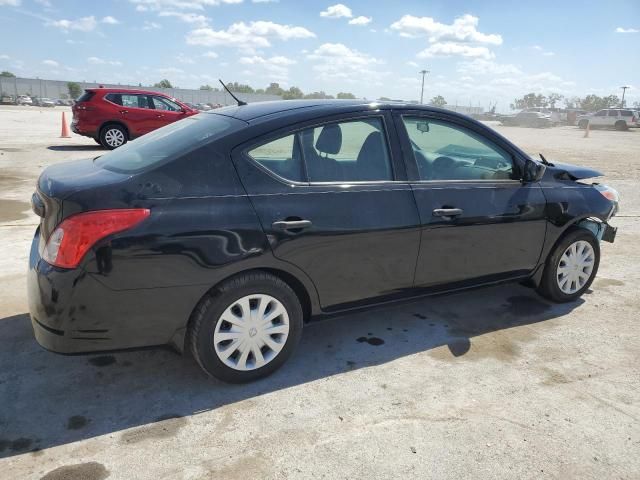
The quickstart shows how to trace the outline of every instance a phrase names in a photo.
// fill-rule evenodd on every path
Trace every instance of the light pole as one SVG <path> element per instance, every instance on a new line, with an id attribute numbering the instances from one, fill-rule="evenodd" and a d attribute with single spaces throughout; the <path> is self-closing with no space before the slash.
<path id="1" fill-rule="evenodd" d="M 624 108 L 624 100 L 626 89 L 631 88 L 628 86 L 624 86 L 620 87 L 623 91 L 621 103 L 621 108 Z"/>
<path id="2" fill-rule="evenodd" d="M 420 103 L 423 104 L 424 87 L 425 75 L 431 72 L 427 70 L 420 70 L 422 71 L 418 72 L 422 74 L 422 83 L 421 92 Z"/>

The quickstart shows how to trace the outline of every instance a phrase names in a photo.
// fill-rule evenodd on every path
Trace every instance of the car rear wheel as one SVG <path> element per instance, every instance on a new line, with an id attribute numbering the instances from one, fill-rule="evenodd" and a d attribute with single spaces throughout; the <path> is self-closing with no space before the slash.
<path id="1" fill-rule="evenodd" d="M 119 125 L 114 124 L 103 127 L 100 133 L 100 144 L 105 148 L 110 149 L 114 149 L 119 147 L 123 145 L 127 142 L 127 133 L 125 129 Z"/>
<path id="2" fill-rule="evenodd" d="M 283 280 L 264 272 L 252 272 L 237 276 L 225 282 L 204 297 L 194 311 L 189 326 L 189 341 L 191 352 L 202 369 L 209 375 L 226 382 L 241 383 L 255 380 L 269 375 L 279 368 L 291 355 L 301 337 L 303 322 L 302 306 L 294 291 Z"/>
<path id="3" fill-rule="evenodd" d="M 541 283 L 537 291 L 545 297 L 556 302 L 570 302 L 581 296 L 590 286 L 597 273 L 600 257 L 599 243 L 592 233 L 586 230 L 577 228 L 568 233 L 556 246 L 547 259 Z"/>
<path id="4" fill-rule="evenodd" d="M 615 129 L 619 131 L 623 131 L 628 129 L 627 123 L 624 121 L 620 120 L 615 123 Z"/>

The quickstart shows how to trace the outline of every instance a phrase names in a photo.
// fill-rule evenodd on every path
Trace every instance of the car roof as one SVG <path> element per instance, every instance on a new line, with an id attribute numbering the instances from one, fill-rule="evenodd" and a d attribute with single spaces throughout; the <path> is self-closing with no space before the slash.
<path id="1" fill-rule="evenodd" d="M 138 89 L 116 88 L 97 87 L 95 88 L 88 88 L 84 90 L 91 92 L 118 93 L 144 94 L 148 95 L 159 95 L 171 98 L 170 96 L 164 93 L 155 91 L 144 90 Z"/>
<path id="2" fill-rule="evenodd" d="M 326 114 L 375 109 L 390 109 L 421 110 L 431 112 L 446 113 L 450 115 L 460 115 L 452 111 L 418 104 L 400 102 L 372 101 L 364 99 L 357 100 L 327 99 L 314 99 L 312 100 L 280 100 L 251 103 L 240 106 L 229 106 L 217 109 L 206 113 L 224 115 L 245 121 L 249 121 L 269 115 L 286 115 L 294 113 L 311 112 L 317 113 L 321 112 Z"/>

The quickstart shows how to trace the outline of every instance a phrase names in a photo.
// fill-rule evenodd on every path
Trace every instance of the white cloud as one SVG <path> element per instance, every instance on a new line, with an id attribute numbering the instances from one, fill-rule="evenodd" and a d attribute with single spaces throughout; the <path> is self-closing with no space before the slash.
<path id="1" fill-rule="evenodd" d="M 190 12 L 164 11 L 160 11 L 158 15 L 161 17 L 173 17 L 177 18 L 183 22 L 195 25 L 199 27 L 206 27 L 209 22 L 209 18 L 203 15 L 197 14 Z"/>
<path id="2" fill-rule="evenodd" d="M 239 63 L 245 65 L 249 65 L 257 67 L 265 71 L 266 75 L 269 79 L 284 81 L 288 80 L 288 67 L 296 63 L 296 61 L 283 56 L 273 56 L 269 58 L 264 58 L 256 55 L 239 58 Z"/>
<path id="3" fill-rule="evenodd" d="M 155 71 L 161 74 L 166 75 L 174 75 L 183 74 L 184 70 L 174 67 L 168 67 L 164 68 L 159 68 L 155 69 Z"/>
<path id="4" fill-rule="evenodd" d="M 252 3 L 277 3 L 280 1 L 278 0 L 252 0 Z"/>
<path id="5" fill-rule="evenodd" d="M 530 47 L 532 48 L 531 49 L 536 51 L 540 53 L 541 55 L 546 56 L 554 56 L 555 54 L 554 52 L 545 50 L 542 46 L 538 45 L 534 45 Z"/>
<path id="6" fill-rule="evenodd" d="M 343 17 L 350 18 L 352 17 L 352 10 L 344 4 L 336 4 L 328 7 L 326 11 L 321 11 L 320 14 L 321 17 L 330 18 L 339 18 Z"/>
<path id="7" fill-rule="evenodd" d="M 16 6 L 14 7 L 20 6 L 21 2 L 21 0 L 0 0 L 0 6 Z"/>
<path id="8" fill-rule="evenodd" d="M 455 19 L 453 23 L 449 25 L 437 22 L 431 17 L 417 17 L 410 15 L 405 15 L 399 20 L 393 23 L 390 28 L 399 32 L 401 36 L 412 37 L 427 36 L 430 42 L 434 43 L 442 41 L 457 42 L 472 42 L 484 44 L 501 45 L 503 41 L 501 35 L 497 34 L 485 34 L 478 31 L 477 28 L 479 21 L 478 17 L 467 14 Z"/>
<path id="9" fill-rule="evenodd" d="M 314 38 L 315 34 L 305 28 L 296 26 L 278 24 L 270 21 L 253 21 L 248 23 L 242 22 L 234 23 L 225 30 L 214 31 L 211 27 L 196 29 L 188 33 L 186 37 L 186 42 L 191 45 L 214 46 L 222 45 L 236 47 L 247 51 L 271 46 L 270 39 L 277 39 L 285 41 L 297 38 Z"/>
<path id="10" fill-rule="evenodd" d="M 92 16 L 88 16 L 73 20 L 69 20 L 65 19 L 59 20 L 52 20 L 45 25 L 53 26 L 60 29 L 64 31 L 75 30 L 85 32 L 89 32 L 95 29 L 97 25 L 96 17 Z"/>
<path id="11" fill-rule="evenodd" d="M 512 64 L 500 64 L 492 61 L 481 59 L 476 59 L 472 61 L 463 62 L 459 64 L 457 70 L 459 73 L 475 75 L 489 75 L 493 76 L 514 75 L 522 75 L 523 73 L 520 68 Z"/>
<path id="12" fill-rule="evenodd" d="M 102 18 L 101 22 L 105 24 L 109 24 L 113 25 L 121 23 L 118 20 L 112 16 L 106 16 Z"/>
<path id="13" fill-rule="evenodd" d="M 145 21 L 142 30 L 146 31 L 153 30 L 161 29 L 162 25 L 158 23 L 155 22 Z"/>
<path id="14" fill-rule="evenodd" d="M 370 17 L 363 16 L 359 16 L 352 19 L 348 22 L 351 25 L 365 25 L 369 24 L 372 20 L 372 18 Z"/>
<path id="15" fill-rule="evenodd" d="M 219 55 L 215 52 L 211 51 L 209 51 L 202 54 L 202 57 L 213 59 L 218 58 Z"/>
<path id="16" fill-rule="evenodd" d="M 170 9 L 189 10 L 202 10 L 206 7 L 211 6 L 217 6 L 223 4 L 233 4 L 242 3 L 242 0 L 129 0 L 131 3 L 136 4 L 136 10 L 141 11 Z"/>
<path id="17" fill-rule="evenodd" d="M 194 64 L 195 62 L 192 57 L 180 53 L 175 57 L 178 62 L 184 64 Z"/>
<path id="18" fill-rule="evenodd" d="M 59 63 L 58 62 L 53 60 L 47 59 L 42 62 L 43 65 L 51 67 L 59 67 Z"/>
<path id="19" fill-rule="evenodd" d="M 475 46 L 452 42 L 443 42 L 441 43 L 435 43 L 431 45 L 426 49 L 417 54 L 417 58 L 447 57 L 452 56 L 457 56 L 477 58 L 490 59 L 494 58 L 495 55 L 486 47 L 482 46 Z"/>
<path id="20" fill-rule="evenodd" d="M 0 60 L 9 60 L 10 58 L 10 56 L 5 54 L 0 54 Z"/>
<path id="21" fill-rule="evenodd" d="M 615 33 L 636 33 L 640 32 L 640 30 L 633 28 L 628 28 L 618 27 L 615 29 Z"/>
<path id="22" fill-rule="evenodd" d="M 405 63 L 408 64 L 406 65 L 416 68 L 420 67 L 418 66 L 420 65 L 416 62 L 412 61 L 409 61 Z"/>
<path id="23" fill-rule="evenodd" d="M 123 64 L 119 61 L 107 60 L 97 57 L 93 56 L 87 58 L 87 62 L 93 65 L 107 65 L 116 66 L 120 66 Z"/>
<path id="24" fill-rule="evenodd" d="M 380 85 L 380 77 L 388 74 L 388 72 L 378 71 L 375 67 L 384 63 L 380 60 L 372 56 L 348 47 L 340 43 L 326 43 L 321 45 L 306 57 L 318 63 L 312 68 L 320 74 L 321 79 L 325 81 L 335 81 L 353 83 L 363 82 L 363 76 L 369 85 Z"/>

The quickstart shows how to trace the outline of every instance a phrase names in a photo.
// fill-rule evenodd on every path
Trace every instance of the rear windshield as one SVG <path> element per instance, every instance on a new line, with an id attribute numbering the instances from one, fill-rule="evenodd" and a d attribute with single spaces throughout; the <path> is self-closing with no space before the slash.
<path id="1" fill-rule="evenodd" d="M 97 166 L 110 170 L 123 173 L 135 173 L 171 160 L 189 152 L 220 137 L 234 125 L 241 125 L 245 123 L 232 118 L 214 114 L 202 114 L 189 117 L 156 130 L 124 145 L 94 160 Z"/>
<path id="2" fill-rule="evenodd" d="M 78 103 L 82 102 L 86 102 L 90 100 L 95 94 L 95 92 L 90 91 L 86 91 L 75 101 Z"/>

